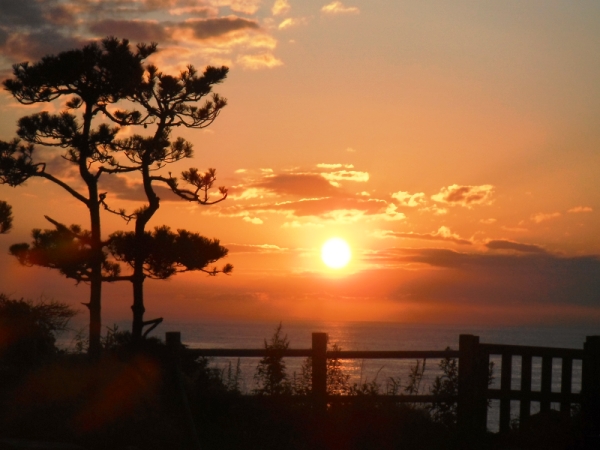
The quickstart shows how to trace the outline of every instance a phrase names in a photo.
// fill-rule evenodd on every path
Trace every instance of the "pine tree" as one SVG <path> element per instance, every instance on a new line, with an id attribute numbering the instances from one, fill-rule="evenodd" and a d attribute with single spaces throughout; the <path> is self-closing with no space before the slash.
<path id="1" fill-rule="evenodd" d="M 142 81 L 143 71 L 142 62 L 156 50 L 156 45 L 139 44 L 133 52 L 127 40 L 108 38 L 99 43 L 92 43 L 82 48 L 44 57 L 35 64 L 23 63 L 13 66 L 13 78 L 4 81 L 4 86 L 21 104 L 32 105 L 68 98 L 65 110 L 57 114 L 42 112 L 23 117 L 18 122 L 18 135 L 26 144 L 21 144 L 17 141 L 0 143 L 0 183 L 17 186 L 34 177 L 46 179 L 61 187 L 87 208 L 90 220 L 90 235 L 86 236 L 89 255 L 88 271 L 90 288 L 89 302 L 84 303 L 90 312 L 89 351 L 92 358 L 100 354 L 101 316 L 101 295 L 104 261 L 100 214 L 102 200 L 97 186 L 105 164 L 114 161 L 111 152 L 119 128 L 102 122 L 108 107 L 133 94 Z M 85 191 L 81 192 L 49 171 L 47 164 L 52 155 L 46 154 L 53 149 L 60 149 L 64 158 L 76 167 L 85 186 Z M 134 113 L 122 119 L 121 123 L 132 122 L 139 118 Z M 44 148 L 44 153 L 38 157 L 38 147 Z"/>

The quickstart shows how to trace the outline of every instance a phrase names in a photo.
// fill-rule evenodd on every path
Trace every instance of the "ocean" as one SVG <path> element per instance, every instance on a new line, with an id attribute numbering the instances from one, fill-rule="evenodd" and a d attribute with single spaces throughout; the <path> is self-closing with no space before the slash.
<path id="1" fill-rule="evenodd" d="M 282 333 L 287 336 L 291 348 L 311 348 L 311 332 L 328 332 L 330 345 L 335 343 L 343 350 L 431 350 L 458 349 L 459 334 L 471 334 L 479 336 L 482 343 L 508 344 L 582 349 L 586 336 L 600 335 L 600 326 L 568 326 L 564 325 L 495 327 L 446 325 L 428 325 L 370 322 L 282 322 Z M 191 348 L 263 348 L 265 339 L 269 340 L 280 323 L 274 322 L 169 322 L 161 324 L 151 335 L 163 338 L 166 331 L 181 331 L 182 342 Z M 409 370 L 417 362 L 408 360 L 374 360 L 342 360 L 343 371 L 351 376 L 350 383 L 377 382 L 385 393 L 387 383 L 393 378 L 404 387 L 408 381 Z M 259 358 L 242 358 L 239 363 L 241 370 L 242 392 L 250 393 L 255 387 L 254 375 Z M 427 394 L 434 378 L 441 373 L 438 368 L 440 360 L 426 360 L 426 367 L 419 393 Z M 498 431 L 499 404 L 493 400 L 488 415 L 488 428 L 492 431 Z M 541 385 L 541 358 L 533 358 L 532 390 L 539 390 Z M 226 373 L 230 366 L 235 369 L 238 359 L 214 358 L 211 362 L 212 366 Z M 300 373 L 303 358 L 287 358 L 286 363 L 289 376 Z M 553 391 L 560 391 L 560 358 L 553 363 L 552 386 Z M 573 392 L 579 392 L 581 385 L 581 363 L 574 360 Z M 514 357 L 512 386 L 520 386 L 520 358 Z M 495 363 L 493 387 L 498 388 L 500 377 L 500 357 L 491 356 L 490 360 Z M 72 345 L 72 335 L 63 337 L 59 342 L 67 348 Z M 116 322 L 120 330 L 129 329 L 129 322 Z M 517 417 L 519 404 L 513 401 L 512 414 Z M 539 411 L 539 404 L 532 402 L 532 413 Z"/>

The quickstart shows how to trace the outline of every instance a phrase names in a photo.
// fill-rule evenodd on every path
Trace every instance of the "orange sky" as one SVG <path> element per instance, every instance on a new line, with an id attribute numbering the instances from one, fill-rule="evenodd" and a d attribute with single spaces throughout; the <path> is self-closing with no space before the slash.
<path id="1" fill-rule="evenodd" d="M 161 50 L 152 60 L 168 73 L 192 64 L 199 68 L 209 64 L 230 66 L 229 78 L 215 90 L 230 102 L 214 124 L 202 131 L 180 131 L 194 144 L 195 159 L 167 168 L 175 173 L 191 166 L 217 168 L 218 184 L 230 187 L 227 201 L 208 208 L 187 204 L 166 193 L 151 226 L 165 224 L 219 238 L 230 251 L 227 261 L 236 266 L 231 276 L 180 275 L 168 281 L 147 283 L 148 318 L 161 315 L 168 319 L 364 320 L 479 323 L 582 322 L 600 323 L 600 192 L 597 173 L 600 166 L 600 4 L 594 1 L 407 1 L 179 0 L 47 1 L 21 0 L 0 3 L 0 75 L 10 77 L 10 64 L 79 46 L 107 35 L 158 43 Z M 0 239 L 4 255 L 10 244 L 28 240 L 30 229 L 48 227 L 42 215 L 86 226 L 86 211 L 59 188 L 39 179 L 19 188 L 0 187 L 0 197 L 14 205 L 15 229 Z M 19 267 L 10 256 L 1 256 L 2 292 L 35 299 L 41 295 L 78 304 L 87 297 L 87 289 L 48 270 Z M 140 186 L 133 175 L 101 179 L 112 205 L 132 210 L 139 205 Z M 331 236 L 343 237 L 351 245 L 354 258 L 346 269 L 329 270 L 318 257 L 322 243 Z M 104 288 L 104 322 L 130 316 L 130 285 L 123 283 Z M 13 139 L 17 118 L 40 109 L 20 105 L 5 93 L 0 94 L 0 140 Z M 133 226 L 107 214 L 103 218 L 103 235 Z M 55 159 L 55 170 L 78 187 L 76 177 Z M 58 112 L 61 103 L 45 107 Z"/>

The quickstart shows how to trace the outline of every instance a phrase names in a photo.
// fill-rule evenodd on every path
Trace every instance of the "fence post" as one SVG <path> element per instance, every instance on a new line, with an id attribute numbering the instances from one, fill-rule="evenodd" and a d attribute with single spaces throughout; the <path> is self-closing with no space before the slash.
<path id="1" fill-rule="evenodd" d="M 584 345 L 584 353 L 582 365 L 582 410 L 585 438 L 588 442 L 588 445 L 596 445 L 600 444 L 600 336 L 588 336 Z"/>
<path id="2" fill-rule="evenodd" d="M 459 335 L 459 366 L 457 420 L 460 431 L 469 436 L 477 436 L 485 433 L 487 426 L 487 402 L 486 398 L 487 382 L 487 364 L 484 364 L 484 357 L 479 350 L 479 337 L 472 335 Z"/>
<path id="3" fill-rule="evenodd" d="M 328 337 L 327 333 L 313 332 L 312 335 L 312 392 L 316 407 L 324 410 L 326 407 L 327 383 L 327 345 Z"/>
<path id="4" fill-rule="evenodd" d="M 182 427 L 185 431 L 185 450 L 200 450 L 200 443 L 185 389 L 181 369 L 181 353 L 183 349 L 180 332 L 166 332 L 165 339 L 168 355 L 166 372 L 170 378 L 171 385 L 175 394 L 173 399 L 175 404 L 175 409 L 182 423 Z"/>

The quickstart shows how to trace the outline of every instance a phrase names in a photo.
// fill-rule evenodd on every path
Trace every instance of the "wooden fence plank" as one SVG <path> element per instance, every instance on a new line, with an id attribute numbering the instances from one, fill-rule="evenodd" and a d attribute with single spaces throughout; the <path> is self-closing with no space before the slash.
<path id="1" fill-rule="evenodd" d="M 327 376 L 327 345 L 328 337 L 327 333 L 312 333 L 312 391 L 316 407 L 325 411 L 326 406 Z"/>
<path id="2" fill-rule="evenodd" d="M 522 356 L 521 379 L 520 391 L 526 397 L 520 400 L 520 413 L 519 418 L 521 426 L 525 421 L 526 422 L 530 415 L 531 401 L 528 396 L 531 392 L 532 370 L 532 356 L 528 355 Z"/>
<path id="3" fill-rule="evenodd" d="M 542 360 L 541 389 L 542 397 L 540 404 L 540 412 L 546 412 L 550 410 L 550 397 L 552 381 L 552 356 L 544 356 Z"/>
<path id="4" fill-rule="evenodd" d="M 561 394 L 571 394 L 572 390 L 572 366 L 573 358 L 563 357 L 561 367 Z M 571 403 L 572 402 L 568 401 L 561 402 L 560 410 L 563 415 L 570 417 L 571 407 Z"/>
<path id="5" fill-rule="evenodd" d="M 509 353 L 502 354 L 501 369 L 501 390 L 503 393 L 507 393 L 511 391 L 512 365 L 512 355 Z M 500 400 L 500 419 L 499 428 L 501 433 L 509 432 L 510 426 L 510 398 Z"/>

